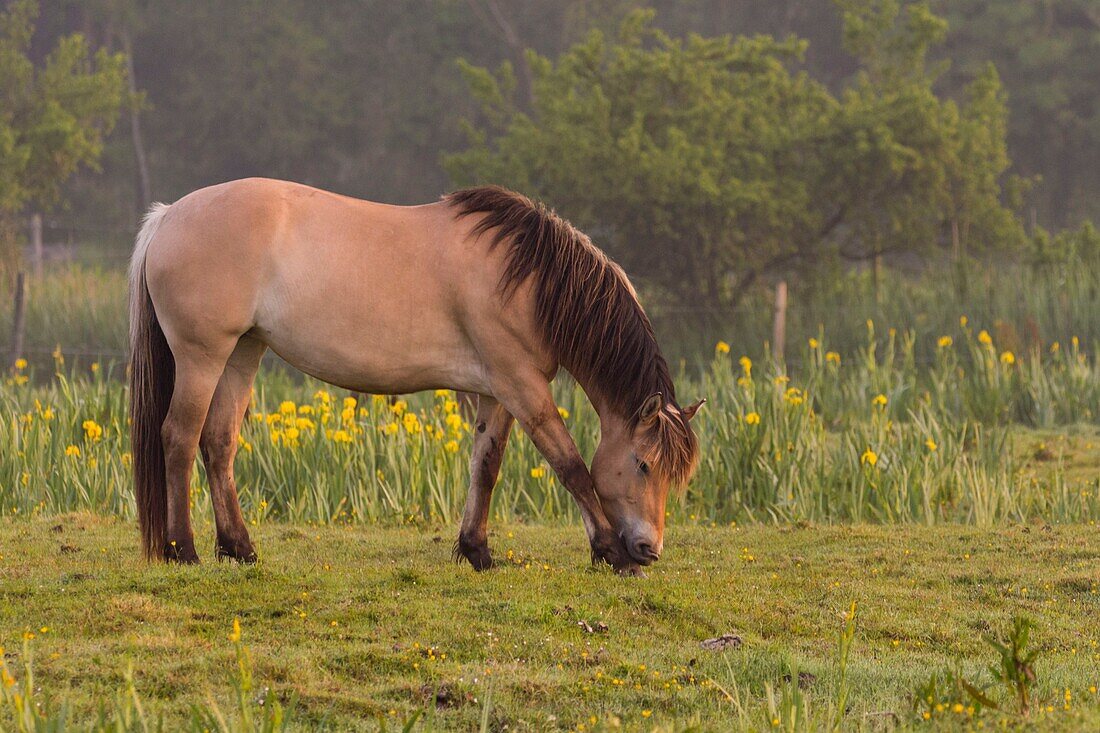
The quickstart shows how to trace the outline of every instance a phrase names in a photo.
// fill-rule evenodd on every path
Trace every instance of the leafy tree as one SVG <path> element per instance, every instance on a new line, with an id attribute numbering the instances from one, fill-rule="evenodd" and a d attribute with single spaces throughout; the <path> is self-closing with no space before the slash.
<path id="1" fill-rule="evenodd" d="M 494 73 L 465 63 L 463 67 L 480 109 L 478 124 L 469 123 L 470 146 L 445 158 L 445 166 L 458 184 L 495 180 L 541 196 L 593 233 L 629 271 L 646 275 L 682 301 L 698 298 L 735 301 L 761 276 L 815 268 L 831 258 L 866 259 L 897 251 L 930 254 L 950 243 L 952 230 L 989 246 L 1016 246 L 1023 238 L 1013 212 L 1002 204 L 1001 184 L 1008 161 L 1003 134 L 1004 104 L 995 74 L 985 74 L 970 88 L 970 100 L 962 107 L 933 93 L 935 71 L 927 69 L 927 50 L 943 36 L 944 24 L 921 3 L 902 10 L 895 0 L 847 0 L 843 3 L 846 42 L 863 67 L 852 86 L 838 97 L 797 67 L 806 43 L 793 38 L 780 41 L 767 36 L 674 39 L 651 26 L 652 13 L 631 13 L 612 42 L 597 31 L 553 61 L 530 52 L 534 94 L 530 115 L 514 103 L 515 78 L 507 62 Z"/>
<path id="2" fill-rule="evenodd" d="M 995 63 L 1009 91 L 1008 143 L 1020 175 L 1042 177 L 1042 182 L 1028 198 L 1036 210 L 1034 217 L 1050 226 L 1074 225 L 1086 217 L 1100 218 L 1100 128 L 1100 3 L 1092 0 L 935 0 L 935 7 L 941 8 L 953 28 L 939 54 L 953 61 L 944 83 L 950 89 L 981 75 L 989 62 Z"/>
<path id="3" fill-rule="evenodd" d="M 14 0 L 0 16 L 0 248 L 4 265 L 10 267 L 18 258 L 15 217 L 26 206 L 50 207 L 59 201 L 62 184 L 81 166 L 94 166 L 103 148 L 104 137 L 111 131 L 126 100 L 125 58 L 102 50 L 93 54 L 84 38 L 77 34 L 61 37 L 40 67 L 36 67 L 29 56 L 37 10 L 36 0 Z"/>

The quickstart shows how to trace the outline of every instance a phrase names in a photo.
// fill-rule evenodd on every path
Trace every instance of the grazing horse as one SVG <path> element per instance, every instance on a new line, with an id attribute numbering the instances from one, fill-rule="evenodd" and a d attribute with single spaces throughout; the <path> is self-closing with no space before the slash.
<path id="1" fill-rule="evenodd" d="M 189 512 L 189 481 L 196 453 L 200 451 L 209 479 L 216 526 L 216 556 L 251 562 L 256 558 L 241 512 L 232 473 L 238 435 L 261 358 L 268 347 L 298 369 L 326 382 L 355 391 L 390 394 L 449 388 L 478 394 L 469 491 L 455 551 L 479 570 L 492 566 L 486 528 L 491 497 L 513 421 L 517 419 L 580 508 L 594 560 L 603 560 L 625 573 L 657 560 L 662 550 L 666 500 L 670 487 L 687 482 L 697 464 L 698 444 L 689 422 L 703 401 L 682 409 L 650 324 L 622 270 L 570 224 L 542 205 L 498 186 L 458 190 L 433 204 L 405 207 L 362 201 L 288 182 L 248 178 L 201 189 L 170 205 L 153 205 L 138 235 L 130 269 L 130 393 L 135 491 L 145 556 L 187 563 L 197 562 Z M 561 366 L 574 376 L 600 415 L 601 441 L 588 471 L 558 411 L 548 385 Z"/>

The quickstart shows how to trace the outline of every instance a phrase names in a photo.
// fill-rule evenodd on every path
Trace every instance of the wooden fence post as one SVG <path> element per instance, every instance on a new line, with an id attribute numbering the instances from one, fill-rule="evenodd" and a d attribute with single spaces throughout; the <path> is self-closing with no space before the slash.
<path id="1" fill-rule="evenodd" d="M 36 277 L 40 277 L 42 273 L 43 262 L 44 258 L 43 233 L 43 222 L 41 214 L 36 213 L 31 216 L 31 237 L 34 273 Z"/>
<path id="2" fill-rule="evenodd" d="M 25 287 L 25 273 L 19 272 L 16 277 L 11 342 L 11 365 L 22 357 L 24 338 L 25 312 L 25 302 L 26 298 Z"/>
<path id="3" fill-rule="evenodd" d="M 776 284 L 773 332 L 773 343 L 774 355 L 779 362 L 783 362 L 785 354 L 786 316 L 788 296 L 787 281 L 781 281 Z"/>

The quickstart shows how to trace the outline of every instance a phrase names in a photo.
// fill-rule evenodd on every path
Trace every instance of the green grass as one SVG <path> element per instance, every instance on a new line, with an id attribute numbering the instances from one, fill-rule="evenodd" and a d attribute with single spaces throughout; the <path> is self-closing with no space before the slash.
<path id="1" fill-rule="evenodd" d="M 147 717 L 163 716 L 169 730 L 190 720 L 192 706 L 213 703 L 233 711 L 235 656 L 229 634 L 238 616 L 255 668 L 255 695 L 291 702 L 291 727 L 370 730 L 420 715 L 421 729 L 472 730 L 486 717 L 492 730 L 550 730 L 620 724 L 630 730 L 770 728 L 774 716 L 787 728 L 790 710 L 780 704 L 789 668 L 812 675 L 805 690 L 813 711 L 826 711 L 837 695 L 837 638 L 853 601 L 858 607 L 848 664 L 845 728 L 881 729 L 892 720 L 926 729 L 913 707 L 913 693 L 933 674 L 955 667 L 976 685 L 992 685 L 989 667 L 998 658 L 987 639 L 1004 635 L 1016 614 L 1036 619 L 1038 709 L 1027 720 L 1040 729 L 1080 730 L 1100 726 L 1100 700 L 1088 687 L 1100 684 L 1100 527 L 1034 524 L 988 529 L 969 527 L 669 527 L 666 557 L 639 580 L 588 569 L 586 542 L 579 527 L 496 526 L 490 540 L 502 566 L 484 575 L 449 562 L 454 526 L 390 528 L 261 524 L 256 530 L 261 561 L 254 568 L 209 562 L 197 567 L 149 566 L 138 559 L 136 531 L 128 522 L 78 513 L 61 517 L 0 521 L 0 635 L 10 668 L 18 670 L 20 637 L 31 632 L 38 698 L 55 709 L 65 699 L 71 722 L 87 720 L 124 685 L 128 663 Z M 743 647 L 723 652 L 704 651 L 699 642 L 724 633 L 741 635 Z M 989 710 L 980 714 L 985 727 L 1025 722 L 1013 714 Z M 933 716 L 932 727 L 953 728 L 970 719 L 949 709 Z M 212 545 L 212 527 L 200 520 L 200 546 Z M 986 694 L 1007 703 L 1008 691 L 993 685 Z M 769 693 L 777 702 L 777 712 L 767 711 Z M 12 723 L 0 711 L 0 730 Z"/>

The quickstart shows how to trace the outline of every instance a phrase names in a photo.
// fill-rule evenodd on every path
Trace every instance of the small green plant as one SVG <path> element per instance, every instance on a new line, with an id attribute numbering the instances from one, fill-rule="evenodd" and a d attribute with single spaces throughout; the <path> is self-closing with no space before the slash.
<path id="1" fill-rule="evenodd" d="M 992 640 L 991 643 L 1000 655 L 999 665 L 992 666 L 991 671 L 995 680 L 1006 686 L 1016 702 L 1018 711 L 1021 715 L 1028 715 L 1031 709 L 1032 691 L 1036 681 L 1034 663 L 1039 651 L 1035 649 L 1027 650 L 1030 633 L 1034 626 L 1033 621 L 1026 617 L 1014 617 L 1012 629 L 1006 642 Z"/>
<path id="2" fill-rule="evenodd" d="M 1019 715 L 1027 717 L 1032 709 L 1034 687 L 1037 680 L 1034 664 L 1039 652 L 1036 648 L 1028 651 L 1030 633 L 1034 628 L 1034 622 L 1025 616 L 1014 617 L 1012 627 L 1004 642 L 992 638 L 989 642 L 999 654 L 1000 660 L 989 668 L 993 682 L 989 687 L 1004 686 Z M 918 687 L 914 696 L 914 709 L 922 719 L 929 720 L 942 714 L 960 714 L 977 719 L 985 709 L 1004 710 L 1006 706 L 998 703 L 989 696 L 987 688 L 980 687 L 969 681 L 957 670 L 946 670 L 938 674 L 934 673 L 927 682 Z"/>

